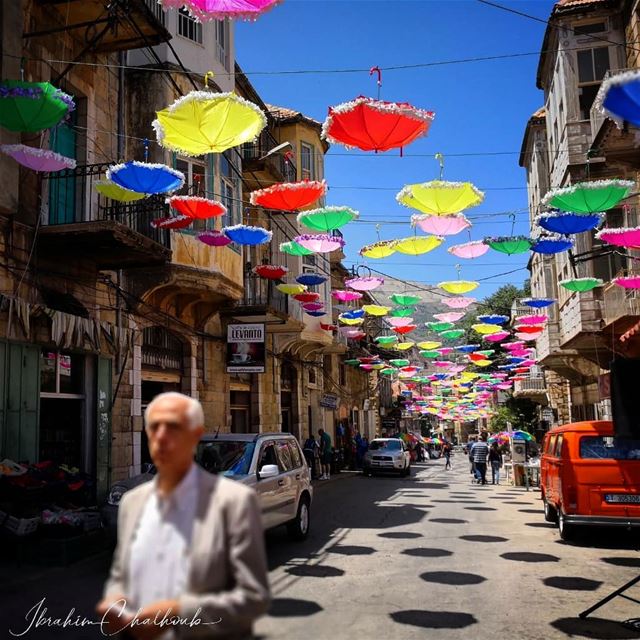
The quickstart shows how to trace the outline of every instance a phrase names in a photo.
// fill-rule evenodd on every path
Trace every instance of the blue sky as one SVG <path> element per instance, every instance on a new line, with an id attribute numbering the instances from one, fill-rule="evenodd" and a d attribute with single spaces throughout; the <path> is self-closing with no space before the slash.
<path id="1" fill-rule="evenodd" d="M 455 64 L 383 72 L 382 99 L 408 102 L 437 113 L 429 135 L 407 147 L 403 158 L 395 151 L 376 155 L 332 146 L 324 165 L 329 188 L 328 204 L 348 205 L 359 211 L 361 220 L 345 227 L 347 265 L 366 264 L 385 273 L 430 284 L 456 278 L 455 264 L 461 262 L 463 279 L 485 278 L 525 266 L 528 255 L 510 257 L 491 251 L 476 260 L 458 260 L 446 252 L 447 247 L 470 240 L 467 232 L 448 237 L 445 244 L 431 253 L 415 257 L 396 254 L 383 260 L 362 261 L 357 252 L 361 246 L 376 240 L 376 223 L 381 223 L 381 239 L 413 235 L 409 222 L 412 211 L 396 204 L 395 195 L 404 184 L 432 180 L 438 177 L 438 164 L 432 157 L 437 151 L 445 155 L 445 179 L 470 181 L 486 192 L 485 203 L 465 213 L 472 221 L 471 240 L 490 235 L 508 235 L 512 226 L 507 215 L 489 216 L 494 213 L 517 211 L 516 233 L 528 233 L 525 173 L 517 164 L 526 121 L 543 103 L 543 93 L 534 87 L 538 54 L 509 59 Z M 239 23 L 236 29 L 236 57 L 265 101 L 299 110 L 321 121 L 326 117 L 328 106 L 344 102 L 361 94 L 375 96 L 377 87 L 367 73 L 253 74 L 257 71 L 352 69 L 418 64 L 497 55 L 539 52 L 545 25 L 470 0 L 380 1 L 288 0 L 254 23 Z M 554 2 L 498 0 L 502 4 L 547 20 Z M 526 269 L 487 280 L 473 295 L 482 298 L 505 283 L 521 283 L 528 275 Z M 487 155 L 498 152 L 510 152 L 504 155 Z"/>

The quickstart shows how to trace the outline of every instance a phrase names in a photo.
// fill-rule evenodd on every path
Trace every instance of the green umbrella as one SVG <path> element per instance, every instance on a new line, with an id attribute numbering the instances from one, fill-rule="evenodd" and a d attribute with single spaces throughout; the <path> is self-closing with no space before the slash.
<path id="1" fill-rule="evenodd" d="M 454 329 L 450 330 L 447 330 L 440 333 L 440 336 L 445 339 L 452 340 L 458 339 L 464 335 L 465 331 L 462 329 Z"/>
<path id="2" fill-rule="evenodd" d="M 569 291 L 578 292 L 586 292 L 603 285 L 603 280 L 598 278 L 589 277 L 585 278 L 568 279 L 559 282 L 559 284 Z"/>
<path id="3" fill-rule="evenodd" d="M 512 255 L 524 253 L 530 250 L 533 244 L 530 238 L 523 236 L 510 236 L 508 237 L 490 237 L 484 239 L 484 243 L 493 249 L 497 251 L 508 255 Z"/>
<path id="4" fill-rule="evenodd" d="M 306 248 L 294 241 L 290 241 L 281 243 L 279 247 L 281 252 L 296 256 L 304 256 L 313 254 L 314 252 Z"/>
<path id="5" fill-rule="evenodd" d="M 358 217 L 359 213 L 348 207 L 335 207 L 331 206 L 300 212 L 297 217 L 298 222 L 315 231 L 328 232 L 340 228 Z"/>
<path id="6" fill-rule="evenodd" d="M 409 306 L 403 306 L 401 307 L 396 307 L 390 311 L 390 315 L 394 317 L 411 317 L 415 312 L 415 307 Z"/>
<path id="7" fill-rule="evenodd" d="M 612 179 L 580 183 L 563 188 L 555 189 L 548 192 L 543 200 L 543 204 L 549 207 L 568 212 L 587 213 L 594 213 L 606 211 L 616 206 L 622 199 L 626 198 L 630 190 L 635 186 L 635 182 L 627 180 Z"/>
<path id="8" fill-rule="evenodd" d="M 440 357 L 441 354 L 437 351 L 433 350 L 422 350 L 418 352 L 421 356 L 426 358 L 433 359 Z"/>
<path id="9" fill-rule="evenodd" d="M 398 340 L 397 336 L 379 336 L 374 339 L 378 344 L 383 345 L 388 345 L 396 343 Z"/>
<path id="10" fill-rule="evenodd" d="M 394 294 L 389 297 L 393 302 L 399 305 L 404 306 L 414 305 L 420 302 L 420 297 L 418 296 L 406 294 Z"/>
<path id="11" fill-rule="evenodd" d="M 397 367 L 406 366 L 407 366 L 411 363 L 408 359 L 393 359 L 389 360 L 389 363 Z"/>
<path id="12" fill-rule="evenodd" d="M 455 326 L 454 323 L 448 322 L 429 322 L 425 324 L 429 329 L 438 333 L 452 329 Z"/>

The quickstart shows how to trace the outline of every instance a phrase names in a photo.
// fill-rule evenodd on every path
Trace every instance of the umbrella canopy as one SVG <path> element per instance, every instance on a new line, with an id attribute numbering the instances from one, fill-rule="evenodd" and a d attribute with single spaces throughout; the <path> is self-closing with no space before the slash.
<path id="1" fill-rule="evenodd" d="M 197 234 L 198 239 L 205 244 L 212 246 L 219 247 L 226 246 L 232 242 L 232 240 L 222 232 L 215 230 L 208 230 Z M 186 217 L 191 222 L 193 219 Z"/>
<path id="2" fill-rule="evenodd" d="M 388 102 L 360 96 L 354 100 L 329 108 L 328 116 L 322 127 L 322 137 L 332 144 L 341 144 L 348 148 L 358 148 L 364 151 L 384 152 L 394 148 L 401 148 L 409 144 L 419 137 L 426 135 L 433 120 L 435 113 L 415 108 L 407 103 Z"/>
<path id="3" fill-rule="evenodd" d="M 484 242 L 491 248 L 496 251 L 509 255 L 514 255 L 526 252 L 530 250 L 533 243 L 531 239 L 525 236 L 508 236 L 506 237 L 491 237 L 485 238 Z"/>
<path id="4" fill-rule="evenodd" d="M 436 236 L 412 236 L 401 239 L 397 239 L 395 247 L 396 251 L 408 255 L 421 255 L 429 252 L 440 246 L 443 242 L 444 238 Z"/>
<path id="5" fill-rule="evenodd" d="M 288 268 L 285 266 L 263 264 L 257 266 L 252 269 L 253 273 L 263 278 L 271 280 L 279 280 L 283 278 L 288 272 Z"/>
<path id="6" fill-rule="evenodd" d="M 432 350 L 437 348 L 441 346 L 442 344 L 441 342 L 437 341 L 422 341 L 417 344 L 417 346 L 421 349 L 428 350 Z"/>
<path id="7" fill-rule="evenodd" d="M 305 248 L 310 250 L 314 253 L 328 253 L 341 248 L 345 245 L 345 241 L 340 237 L 327 234 L 304 234 L 294 238 L 294 242 L 295 242 Z"/>
<path id="8" fill-rule="evenodd" d="M 272 237 L 272 232 L 261 227 L 239 224 L 223 228 L 222 231 L 226 235 L 234 242 L 241 245 L 250 246 L 265 244 L 271 241 Z"/>
<path id="9" fill-rule="evenodd" d="M 486 315 L 478 315 L 477 320 L 482 323 L 489 324 L 499 325 L 503 324 L 509 320 L 509 316 L 496 314 L 490 314 Z"/>
<path id="10" fill-rule="evenodd" d="M 282 0 L 160 0 L 165 8 L 171 8 L 181 9 L 184 5 L 196 19 L 201 22 L 230 19 L 254 20 L 278 4 Z"/>
<path id="11" fill-rule="evenodd" d="M 318 311 L 323 309 L 324 307 L 324 303 L 318 302 L 306 302 L 301 305 L 305 312 L 306 311 Z"/>
<path id="12" fill-rule="evenodd" d="M 206 219 L 221 216 L 227 213 L 227 208 L 220 202 L 201 197 L 191 196 L 173 196 L 167 199 L 169 206 L 180 214 L 188 216 L 194 219 Z"/>
<path id="13" fill-rule="evenodd" d="M 321 317 L 326 315 L 326 311 L 322 310 L 306 310 L 305 308 L 305 313 L 310 316 L 315 317 Z"/>
<path id="14" fill-rule="evenodd" d="M 414 346 L 415 346 L 415 343 L 411 341 L 406 341 L 404 342 L 400 342 L 393 347 L 397 350 L 402 351 L 406 351 L 410 349 Z"/>
<path id="15" fill-rule="evenodd" d="M 484 338 L 487 341 L 495 343 L 500 342 L 510 336 L 510 333 L 507 331 L 499 331 L 492 334 L 485 335 Z"/>
<path id="16" fill-rule="evenodd" d="M 462 318 L 466 314 L 463 312 L 445 312 L 447 313 L 434 314 L 434 318 L 438 321 L 448 323 L 452 323 L 456 322 Z"/>
<path id="17" fill-rule="evenodd" d="M 193 219 L 186 216 L 168 216 L 166 217 L 158 218 L 151 221 L 151 227 L 158 229 L 163 229 L 176 230 L 185 228 L 192 224 Z M 230 241 L 225 243 L 229 245 Z"/>
<path id="18" fill-rule="evenodd" d="M 449 293 L 456 294 L 463 294 L 471 291 L 475 289 L 479 286 L 479 283 L 474 281 L 458 280 L 456 281 L 446 281 L 440 282 L 437 286 L 445 291 Z"/>
<path id="19" fill-rule="evenodd" d="M 387 314 L 390 308 L 380 305 L 371 304 L 367 305 L 363 305 L 362 309 L 364 310 L 367 315 L 376 316 L 383 316 Z"/>
<path id="20" fill-rule="evenodd" d="M 394 327 L 405 326 L 413 323 L 414 318 L 410 317 L 391 317 L 386 319 L 386 321 L 390 326 Z"/>
<path id="21" fill-rule="evenodd" d="M 544 236 L 536 240 L 531 247 L 531 251 L 542 254 L 549 255 L 560 253 L 569 250 L 574 246 L 574 242 L 571 239 L 559 237 Z"/>
<path id="22" fill-rule="evenodd" d="M 403 306 L 407 306 L 414 305 L 420 302 L 421 300 L 420 296 L 408 294 L 393 294 L 389 297 L 395 304 Z"/>
<path id="23" fill-rule="evenodd" d="M 530 314 L 526 315 L 520 316 L 516 319 L 519 324 L 532 325 L 538 325 L 546 322 L 549 318 L 549 316 L 545 314 Z"/>
<path id="24" fill-rule="evenodd" d="M 587 277 L 585 278 L 580 278 L 568 279 L 560 281 L 559 284 L 569 291 L 578 292 L 586 292 L 603 285 L 603 280 L 598 278 Z"/>
<path id="25" fill-rule="evenodd" d="M 375 338 L 374 337 L 374 341 L 381 345 L 385 346 L 397 343 L 398 342 L 398 338 L 394 335 L 395 336 L 379 336 Z"/>
<path id="26" fill-rule="evenodd" d="M 454 297 L 452 298 L 441 298 L 441 302 L 450 308 L 457 309 L 464 309 L 476 302 L 476 299 L 471 297 Z"/>
<path id="27" fill-rule="evenodd" d="M 392 330 L 398 334 L 403 335 L 409 333 L 413 331 L 418 327 L 412 323 L 411 325 L 407 325 L 399 327 L 393 327 Z"/>
<path id="28" fill-rule="evenodd" d="M 374 259 L 380 259 L 388 257 L 392 255 L 396 252 L 396 246 L 397 242 L 394 240 L 388 240 L 386 241 L 379 241 L 362 247 L 359 252 L 361 256 Z"/>
<path id="29" fill-rule="evenodd" d="M 626 289 L 640 289 L 640 276 L 629 276 L 625 277 L 617 277 L 612 280 L 613 283 L 617 285 Z"/>
<path id="30" fill-rule="evenodd" d="M 306 248 L 294 241 L 287 241 L 289 242 L 284 242 L 279 245 L 279 250 L 284 253 L 291 255 L 297 256 L 301 256 L 310 255 L 314 253 L 312 250 Z"/>
<path id="31" fill-rule="evenodd" d="M 357 300 L 362 298 L 363 294 L 355 291 L 335 290 L 331 292 L 331 296 L 335 299 L 341 302 L 347 302 Z"/>
<path id="32" fill-rule="evenodd" d="M 297 301 L 302 303 L 306 303 L 315 302 L 319 300 L 321 296 L 320 293 L 304 291 L 304 292 L 293 294 L 292 297 Z"/>
<path id="33" fill-rule="evenodd" d="M 443 331 L 438 334 L 443 338 L 449 340 L 456 340 L 463 336 L 465 332 L 463 329 L 451 329 Z"/>
<path id="34" fill-rule="evenodd" d="M 182 188 L 185 180 L 184 174 L 163 164 L 146 163 L 134 161 L 112 166 L 107 170 L 106 176 L 107 180 L 116 184 L 125 189 L 139 193 L 143 193 L 148 195 L 172 192 Z"/>
<path id="35" fill-rule="evenodd" d="M 605 228 L 596 234 L 596 238 L 608 244 L 628 248 L 635 248 L 640 247 L 640 227 L 635 227 L 633 228 Z"/>
<path id="36" fill-rule="evenodd" d="M 429 182 L 407 185 L 397 194 L 396 199 L 401 205 L 415 209 L 424 213 L 436 216 L 445 216 L 457 214 L 471 207 L 481 204 L 485 195 L 469 182 L 451 182 L 439 180 Z"/>
<path id="37" fill-rule="evenodd" d="M 21 165 L 38 172 L 53 172 L 60 171 L 64 169 L 74 169 L 76 166 L 76 160 L 62 155 L 53 151 L 28 146 L 22 144 L 13 144 L 9 145 L 0 145 L 0 151 L 9 156 Z"/>
<path id="38" fill-rule="evenodd" d="M 369 291 L 377 288 L 384 284 L 384 279 L 380 277 L 372 276 L 366 277 L 357 277 L 345 280 L 345 286 L 358 291 Z"/>
<path id="39" fill-rule="evenodd" d="M 452 322 L 429 322 L 425 324 L 430 330 L 438 333 L 444 331 L 451 329 L 455 326 Z"/>
<path id="40" fill-rule="evenodd" d="M 309 272 L 299 275 L 296 279 L 297 282 L 308 286 L 317 286 L 324 283 L 327 279 L 327 277 L 317 273 L 313 272 Z"/>
<path id="41" fill-rule="evenodd" d="M 145 198 L 147 194 L 139 193 L 125 189 L 116 184 L 106 180 L 105 180 L 95 182 L 95 190 L 101 195 L 110 199 L 122 202 L 131 202 L 140 200 Z"/>
<path id="42" fill-rule="evenodd" d="M 472 259 L 480 257 L 486 253 L 489 249 L 489 246 L 482 241 L 471 241 L 463 244 L 451 246 L 448 250 L 448 252 L 457 257 L 467 259 Z"/>
<path id="43" fill-rule="evenodd" d="M 397 307 L 391 310 L 390 315 L 394 317 L 409 317 L 415 313 L 416 308 L 412 306 L 407 306 L 405 307 Z"/>
<path id="44" fill-rule="evenodd" d="M 327 186 L 325 180 L 317 181 L 303 180 L 303 181 L 292 183 L 278 183 L 266 188 L 251 192 L 250 197 L 250 203 L 255 206 L 260 206 L 265 208 L 283 211 L 294 211 L 310 205 L 326 194 Z"/>
<path id="45" fill-rule="evenodd" d="M 619 128 L 623 127 L 625 121 L 640 126 L 640 71 L 634 70 L 613 75 L 602 82 L 593 106 L 614 121 Z"/>
<path id="46" fill-rule="evenodd" d="M 411 218 L 411 224 L 420 228 L 423 232 L 438 236 L 445 236 L 454 235 L 462 231 L 470 228 L 471 224 L 463 213 L 444 216 L 437 216 L 426 214 L 414 214 Z"/>
<path id="47" fill-rule="evenodd" d="M 0 126 L 10 131 L 16 132 L 35 133 L 56 126 L 76 108 L 72 97 L 47 82 L 29 82 L 10 80 L 0 82 Z"/>
<path id="48" fill-rule="evenodd" d="M 556 301 L 555 299 L 547 298 L 525 298 L 520 300 L 521 304 L 535 308 L 545 308 L 555 303 Z"/>
<path id="49" fill-rule="evenodd" d="M 482 323 L 473 324 L 471 328 L 478 333 L 482 335 L 488 335 L 500 332 L 502 331 L 499 325 L 494 324 Z"/>
<path id="50" fill-rule="evenodd" d="M 152 122 L 158 142 L 161 146 L 184 155 L 197 156 L 212 153 L 221 153 L 228 149 L 256 139 L 267 123 L 266 117 L 259 107 L 234 93 L 216 93 L 208 91 L 193 91 L 157 113 L 157 119 Z"/>
<path id="51" fill-rule="evenodd" d="M 564 188 L 550 190 L 543 199 L 542 205 L 570 212 L 589 213 L 606 211 L 616 206 L 622 199 L 626 198 L 630 190 L 634 187 L 635 182 L 627 180 L 612 179 L 580 183 Z"/>
<path id="52" fill-rule="evenodd" d="M 553 212 L 543 214 L 536 219 L 537 224 L 547 231 L 567 235 L 581 233 L 599 227 L 606 214 L 598 212 L 589 214 L 582 214 L 570 212 Z"/>
<path id="53" fill-rule="evenodd" d="M 298 214 L 297 221 L 301 224 L 315 231 L 328 232 L 339 228 L 358 218 L 359 214 L 354 210 L 348 207 L 344 207 L 330 206 L 302 212 Z"/>

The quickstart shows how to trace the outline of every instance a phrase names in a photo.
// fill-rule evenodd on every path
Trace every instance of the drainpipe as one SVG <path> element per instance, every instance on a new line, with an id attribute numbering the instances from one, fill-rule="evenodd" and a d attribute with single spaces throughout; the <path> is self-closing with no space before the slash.
<path id="1" fill-rule="evenodd" d="M 118 55 L 118 85 L 117 108 L 117 162 L 124 161 L 125 149 L 125 110 L 124 105 L 125 77 L 124 66 L 126 62 L 126 53 L 121 51 Z M 125 365 L 120 348 L 120 337 L 122 330 L 122 316 L 121 297 L 120 293 L 123 280 L 123 270 L 118 268 L 116 276 L 117 280 L 116 303 L 116 324 L 118 335 L 116 358 L 117 369 L 121 378 Z"/>

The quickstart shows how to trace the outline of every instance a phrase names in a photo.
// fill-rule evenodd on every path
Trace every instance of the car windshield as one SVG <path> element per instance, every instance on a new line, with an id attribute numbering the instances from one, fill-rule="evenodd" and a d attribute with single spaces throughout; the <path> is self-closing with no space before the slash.
<path id="1" fill-rule="evenodd" d="M 584 459 L 603 459 L 626 460 L 640 460 L 640 439 L 633 439 L 617 438 L 610 436 L 590 436 L 580 438 L 580 457 Z"/>
<path id="2" fill-rule="evenodd" d="M 196 460 L 205 470 L 211 473 L 234 477 L 248 475 L 255 446 L 254 442 L 226 440 L 216 440 L 209 442 L 199 442 L 196 454 Z"/>
<path id="3" fill-rule="evenodd" d="M 386 440 L 388 441 L 380 440 L 373 440 L 370 444 L 370 450 L 398 450 L 402 447 L 400 441 L 396 440 Z"/>

